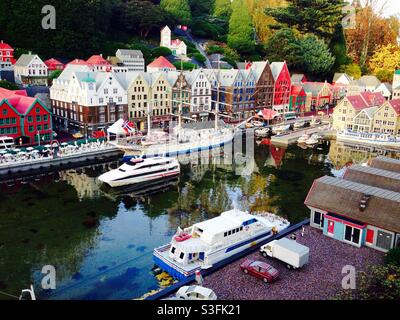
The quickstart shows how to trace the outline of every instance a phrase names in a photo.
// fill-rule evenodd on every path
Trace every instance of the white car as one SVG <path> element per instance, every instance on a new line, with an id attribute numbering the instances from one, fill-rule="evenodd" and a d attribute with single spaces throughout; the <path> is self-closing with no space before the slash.
<path id="1" fill-rule="evenodd" d="M 211 289 L 195 285 L 191 285 L 193 286 L 184 286 L 179 289 L 176 294 L 176 297 L 181 299 L 188 300 L 217 300 L 217 297 L 215 293 Z"/>

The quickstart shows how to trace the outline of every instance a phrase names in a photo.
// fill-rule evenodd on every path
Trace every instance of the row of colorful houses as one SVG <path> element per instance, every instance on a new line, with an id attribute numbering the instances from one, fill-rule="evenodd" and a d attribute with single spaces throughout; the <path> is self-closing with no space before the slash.
<path id="1" fill-rule="evenodd" d="M 48 141 L 52 139 L 52 115 L 50 110 L 38 99 L 28 97 L 25 90 L 12 91 L 0 87 L 0 136 L 5 136 L 12 137 L 17 145 L 34 144 L 40 141 Z"/>
<path id="2" fill-rule="evenodd" d="M 315 180 L 305 200 L 305 204 L 310 210 L 310 225 L 322 231 L 324 235 L 357 247 L 367 246 L 385 252 L 395 247 L 400 247 L 400 160 L 383 157 L 378 157 L 369 162 L 369 166 L 355 165 L 349 167 L 342 178 L 325 176 Z"/>

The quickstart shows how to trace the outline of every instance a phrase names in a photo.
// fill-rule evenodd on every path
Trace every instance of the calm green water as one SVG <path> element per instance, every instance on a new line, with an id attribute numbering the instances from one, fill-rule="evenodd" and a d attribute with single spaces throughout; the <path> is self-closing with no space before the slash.
<path id="1" fill-rule="evenodd" d="M 294 146 L 286 150 L 262 144 L 255 147 L 255 158 L 252 163 L 253 173 L 246 176 L 237 175 L 241 168 L 237 163 L 224 165 L 221 157 L 214 156 L 206 165 L 184 165 L 179 180 L 161 187 L 160 191 L 151 195 L 134 196 L 131 189 L 117 195 L 100 184 L 96 177 L 106 170 L 117 167 L 117 162 L 62 172 L 35 178 L 23 183 L 17 181 L 0 184 L 0 291 L 19 296 L 21 289 L 26 288 L 32 283 L 39 298 L 44 299 L 133 299 L 159 286 L 151 272 L 153 248 L 168 242 L 179 226 L 183 227 L 214 216 L 234 206 L 251 211 L 266 210 L 280 214 L 295 223 L 308 216 L 308 211 L 303 204 L 306 194 L 314 179 L 325 174 L 340 175 L 343 167 L 352 162 L 362 163 L 377 155 L 388 153 L 350 148 L 334 143 L 307 150 Z M 55 265 L 57 272 L 57 290 L 41 290 L 41 270 L 43 265 Z M 400 157 L 397 153 L 388 156 Z M 0 299 L 8 298 L 0 294 Z"/>

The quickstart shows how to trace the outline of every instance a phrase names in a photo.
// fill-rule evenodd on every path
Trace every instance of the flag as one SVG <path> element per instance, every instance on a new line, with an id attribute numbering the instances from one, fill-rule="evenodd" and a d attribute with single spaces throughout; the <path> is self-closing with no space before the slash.
<path id="1" fill-rule="evenodd" d="M 126 120 L 122 123 L 122 127 L 127 134 L 131 134 L 135 132 L 134 125 L 131 121 L 127 120 Z"/>
<path id="2" fill-rule="evenodd" d="M 195 273 L 195 277 L 196 281 L 199 286 L 203 286 L 204 282 L 204 280 L 201 274 L 200 270 L 196 270 Z"/>

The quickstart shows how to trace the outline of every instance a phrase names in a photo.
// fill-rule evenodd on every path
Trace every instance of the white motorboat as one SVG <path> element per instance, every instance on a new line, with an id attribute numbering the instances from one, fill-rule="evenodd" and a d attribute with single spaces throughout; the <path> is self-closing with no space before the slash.
<path id="1" fill-rule="evenodd" d="M 300 137 L 299 138 L 297 141 L 299 144 L 302 144 L 306 142 L 310 137 L 310 135 L 305 133 L 306 134 L 304 134 Z"/>
<path id="2" fill-rule="evenodd" d="M 305 123 L 306 122 L 300 121 L 302 122 L 297 122 L 294 124 L 294 128 L 300 128 L 304 127 Z"/>
<path id="3" fill-rule="evenodd" d="M 252 121 L 253 126 L 259 128 L 264 126 L 263 122 L 259 121 Z"/>
<path id="4" fill-rule="evenodd" d="M 112 187 L 117 187 L 161 179 L 178 175 L 180 172 L 180 166 L 178 160 L 174 158 L 154 157 L 149 159 L 137 158 L 133 158 L 116 169 L 110 171 L 101 175 L 98 179 Z"/>
<path id="5" fill-rule="evenodd" d="M 289 130 L 290 126 L 291 125 L 279 125 L 281 126 L 276 126 L 272 129 L 274 133 L 279 134 L 283 133 Z"/>
<path id="6" fill-rule="evenodd" d="M 266 137 L 268 134 L 270 130 L 269 128 L 259 128 L 255 130 L 255 136 L 258 137 Z"/>
<path id="7" fill-rule="evenodd" d="M 255 215 L 235 209 L 223 213 L 219 216 L 196 224 L 183 230 L 179 228 L 177 232 L 173 237 L 170 243 L 154 250 L 153 258 L 156 265 L 168 273 L 173 277 L 179 279 L 184 279 L 194 274 L 197 270 L 213 268 L 218 263 L 253 246 L 259 245 L 260 243 L 287 228 L 291 224 L 287 220 L 270 213 L 258 214 Z"/>
<path id="8" fill-rule="evenodd" d="M 365 133 L 349 131 L 345 131 L 341 132 L 337 132 L 337 140 L 340 141 L 352 142 L 364 144 L 368 144 L 372 145 L 385 147 L 400 148 L 400 135 L 395 136 L 390 134 L 384 133 L 375 133 L 367 132 Z"/>
<path id="9" fill-rule="evenodd" d="M 322 137 L 316 134 L 312 134 L 310 138 L 305 141 L 305 144 L 309 145 L 313 145 L 318 144 L 321 138 Z"/>

